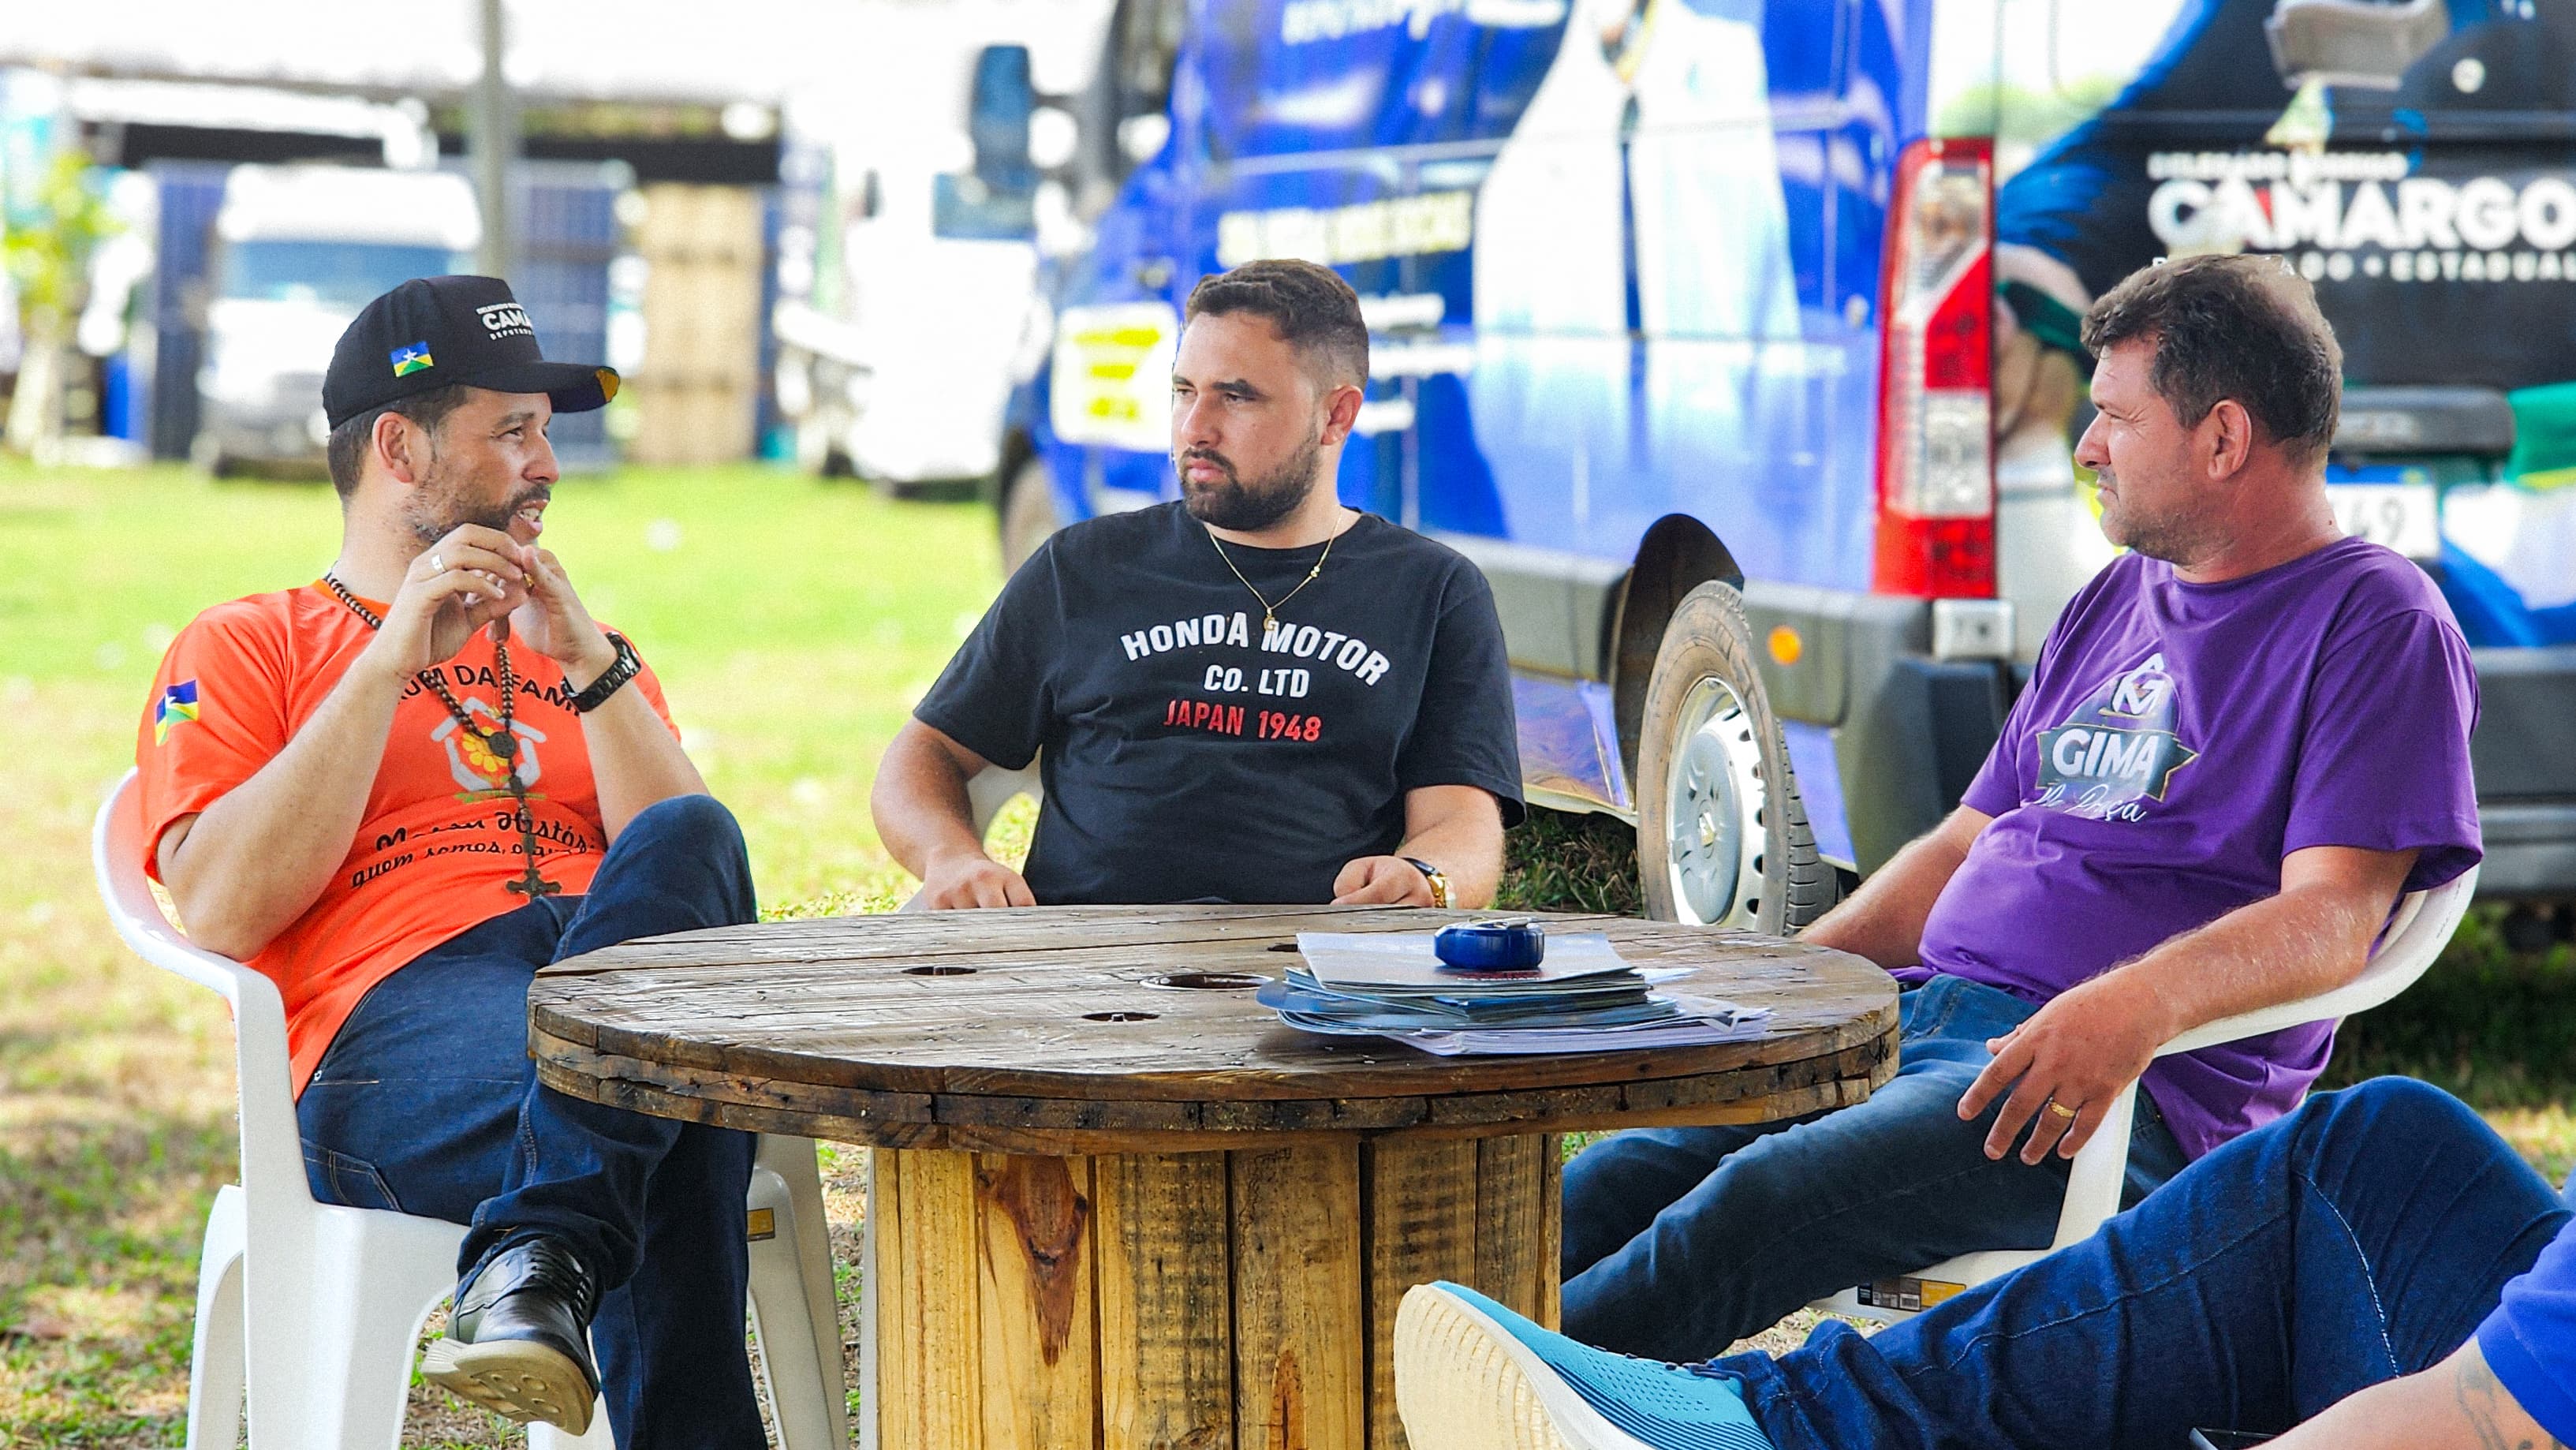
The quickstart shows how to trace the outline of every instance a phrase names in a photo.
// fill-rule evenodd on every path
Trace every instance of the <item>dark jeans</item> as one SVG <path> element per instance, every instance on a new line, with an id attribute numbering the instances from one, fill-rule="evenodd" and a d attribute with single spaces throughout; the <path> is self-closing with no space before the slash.
<path id="1" fill-rule="evenodd" d="M 2296 1113 L 2216 1149 L 2092 1238 L 1867 1339 L 1831 1320 L 1788 1356 L 1736 1355 L 1715 1366 L 1745 1383 L 1748 1402 L 1779 1450 L 2032 1446 L 2178 1450 L 2193 1427 L 2278 1433 L 2360 1389 L 2434 1365 L 2467 1340 L 2512 1278 L 2528 1270 L 2570 1215 L 2557 1194 L 2469 1109 L 2436 1089 L 2408 1079 L 2385 1078 L 2312 1099 Z"/>
<path id="2" fill-rule="evenodd" d="M 1716 1354 L 1816 1299 L 1877 1279 L 1908 1274 L 1963 1252 L 2048 1246 L 2054 1237 L 2069 1172 L 2065 1159 L 1989 1161 L 1982 1146 L 2001 1101 L 1972 1123 L 1957 1118 L 1957 1103 L 1991 1058 L 1984 1045 L 2037 1012 L 2036 1006 L 1995 988 L 1944 975 L 1902 994 L 1898 1075 L 1862 1104 L 1783 1123 L 1617 1133 L 1583 1151 L 1564 1171 L 1563 1332 L 1582 1341 L 1630 1354 L 1684 1363 Z M 2134 1203 L 2182 1168 L 2185 1156 L 2144 1093 L 2139 1095 L 2123 1203 Z"/>
<path id="3" fill-rule="evenodd" d="M 470 1224 L 458 1267 L 467 1273 L 495 1251 L 540 1233 L 563 1238 L 605 1288 L 593 1326 L 610 1422 L 622 1450 L 766 1446 L 745 1349 L 746 1196 L 754 1151 L 753 1136 L 589 1103 L 538 1085 L 528 1053 L 527 991 L 540 966 L 635 938 L 757 919 L 744 841 L 729 811 L 709 797 L 685 795 L 639 812 L 609 849 L 586 896 L 544 898 L 476 926 L 411 961 L 368 992 L 335 1038 L 296 1107 L 315 1196 L 347 1206 L 390 1209 Z"/>

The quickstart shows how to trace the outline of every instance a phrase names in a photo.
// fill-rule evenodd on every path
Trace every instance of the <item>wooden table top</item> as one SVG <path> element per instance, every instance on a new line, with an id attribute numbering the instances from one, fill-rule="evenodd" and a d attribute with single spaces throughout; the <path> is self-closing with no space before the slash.
<path id="1" fill-rule="evenodd" d="M 1897 1016 L 1893 979 L 1861 958 L 1788 940 L 1603 916 L 1546 916 L 1551 932 L 1602 930 L 1631 963 L 1696 968 L 1670 988 L 1772 1009 L 1758 1038 L 1701 1047 L 1540 1056 L 1435 1057 L 1382 1038 L 1328 1037 L 1295 1032 L 1253 999 L 1259 978 L 1280 975 L 1299 930 L 1420 931 L 1480 914 L 1380 908 L 1166 906 L 1046 908 L 834 918 L 716 929 L 622 944 L 545 968 L 530 989 L 531 1043 L 543 1081 L 576 1095 L 688 1120 L 899 1147 L 1066 1153 L 1215 1150 L 1335 1134 L 1406 1132 L 1478 1136 L 1687 1121 L 1763 1121 L 1859 1100 L 1894 1071 Z"/>

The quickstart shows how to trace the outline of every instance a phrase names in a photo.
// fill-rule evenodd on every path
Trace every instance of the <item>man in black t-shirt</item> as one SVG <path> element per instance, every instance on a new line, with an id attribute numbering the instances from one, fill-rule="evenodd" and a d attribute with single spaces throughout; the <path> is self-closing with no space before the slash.
<path id="1" fill-rule="evenodd" d="M 1501 830 L 1523 813 L 1506 652 L 1488 585 L 1472 564 L 1451 549 L 1339 503 L 1330 484 L 1360 407 L 1368 362 L 1368 335 L 1353 290 L 1328 268 L 1267 260 L 1203 280 L 1192 293 L 1172 375 L 1172 449 L 1182 500 L 1083 522 L 1056 534 L 1019 569 L 885 754 L 871 804 L 889 851 L 922 879 L 929 908 L 1208 900 L 1481 906 L 1491 901 L 1501 864 Z M 990 763 L 1017 769 L 1039 755 L 1045 793 L 1025 878 L 987 857 L 972 823 L 965 782 Z"/>

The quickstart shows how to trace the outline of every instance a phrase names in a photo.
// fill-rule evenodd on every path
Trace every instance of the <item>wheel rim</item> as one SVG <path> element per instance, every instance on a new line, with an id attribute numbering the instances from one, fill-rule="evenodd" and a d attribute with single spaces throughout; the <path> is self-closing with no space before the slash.
<path id="1" fill-rule="evenodd" d="M 1767 791 L 1763 780 L 1760 744 L 1742 700 L 1725 680 L 1710 678 L 1695 683 L 1682 704 L 1667 799 L 1667 870 L 1676 917 L 1687 924 L 1752 926 L 1761 908 Z"/>

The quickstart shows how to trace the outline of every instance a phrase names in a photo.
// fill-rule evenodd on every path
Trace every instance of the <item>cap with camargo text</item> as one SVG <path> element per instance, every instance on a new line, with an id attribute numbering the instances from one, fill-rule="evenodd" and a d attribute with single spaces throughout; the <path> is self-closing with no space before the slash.
<path id="1" fill-rule="evenodd" d="M 368 303 L 340 337 L 323 383 L 323 401 L 328 424 L 335 429 L 352 418 L 410 396 L 457 384 L 509 393 L 545 393 L 559 414 L 602 408 L 618 391 L 620 376 L 607 366 L 545 361 L 530 321 L 503 280 L 469 274 L 409 280 Z"/>

